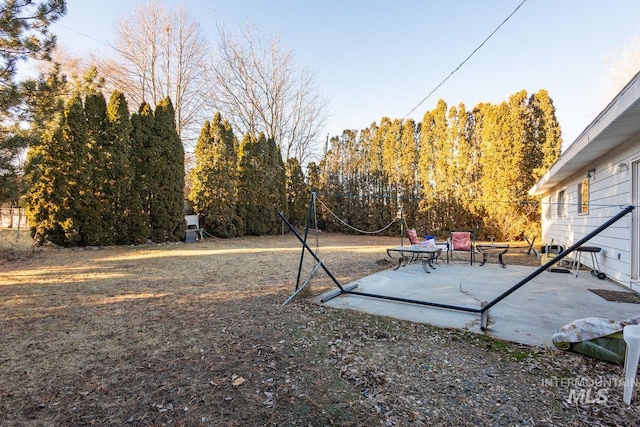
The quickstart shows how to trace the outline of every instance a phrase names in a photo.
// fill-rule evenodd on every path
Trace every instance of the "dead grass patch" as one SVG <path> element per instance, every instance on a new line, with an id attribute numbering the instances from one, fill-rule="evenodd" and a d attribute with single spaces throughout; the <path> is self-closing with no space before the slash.
<path id="1" fill-rule="evenodd" d="M 208 240 L 202 243 L 112 248 L 26 250 L 26 254 L 2 258 L 0 269 L 0 311 L 2 350 L 0 354 L 0 418 L 5 426 L 79 425 L 213 425 L 236 426 L 259 425 L 558 425 L 639 424 L 638 406 L 621 407 L 622 389 L 607 390 L 607 402 L 568 404 L 568 387 L 545 384 L 544 379 L 621 375 L 621 368 L 569 354 L 500 342 L 478 335 L 348 311 L 333 310 L 313 305 L 301 297 L 283 308 L 282 304 L 293 291 L 301 249 L 294 236 Z M 343 284 L 387 267 L 385 248 L 399 244 L 397 238 L 321 234 L 318 255 Z M 313 295 L 336 287 L 320 269 L 308 291 Z M 506 263 L 539 263 L 523 249 L 510 251 Z M 304 276 L 311 270 L 312 258 L 306 255 Z"/>

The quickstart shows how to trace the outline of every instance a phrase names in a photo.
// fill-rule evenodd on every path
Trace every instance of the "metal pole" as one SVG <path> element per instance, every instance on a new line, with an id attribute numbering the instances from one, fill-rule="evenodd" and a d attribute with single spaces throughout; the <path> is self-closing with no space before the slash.
<path id="1" fill-rule="evenodd" d="M 305 231 L 304 238 L 304 242 L 308 241 L 307 240 L 308 232 L 309 228 L 312 208 L 316 193 L 312 191 L 311 197 L 308 208 L 308 213 L 306 221 Z M 303 261 L 305 251 L 303 246 L 301 253 L 298 272 L 297 277 L 295 289 L 298 290 L 300 281 L 301 272 Z M 290 229 L 292 229 L 291 225 L 285 220 Z"/>
<path id="2" fill-rule="evenodd" d="M 338 287 L 344 293 L 344 289 L 342 286 L 332 273 L 330 272 L 313 251 L 307 244 L 295 229 L 284 216 L 283 212 L 280 211 L 278 214 L 282 219 L 287 224 L 290 229 L 299 240 L 302 244 L 304 249 L 306 249 L 315 260 L 320 264 L 323 269 L 331 279 Z"/>
<path id="3" fill-rule="evenodd" d="M 477 308 L 468 307 L 451 305 L 439 303 L 415 300 L 398 297 L 389 296 L 355 291 L 345 290 L 344 293 L 349 294 L 382 299 L 415 304 L 447 309 L 466 312 L 475 313 L 481 313 L 481 309 Z"/>
<path id="4" fill-rule="evenodd" d="M 403 212 L 402 208 L 400 211 L 401 238 L 401 246 L 404 246 L 403 240 L 404 236 L 405 229 L 406 223 L 404 219 Z"/>
<path id="5" fill-rule="evenodd" d="M 298 294 L 302 292 L 306 286 L 310 283 L 310 281 L 313 276 L 317 271 L 320 266 L 319 262 L 314 268 L 308 277 L 299 289 L 298 287 L 295 292 L 282 304 L 286 305 L 295 298 Z"/>
<path id="6" fill-rule="evenodd" d="M 516 290 L 540 274 L 558 261 L 566 256 L 617 221 L 634 209 L 634 206 L 628 206 L 621 212 L 610 219 L 593 231 L 581 239 L 570 247 L 563 251 L 554 258 L 543 265 L 505 292 L 484 306 L 481 310 L 482 314 L 499 302 L 508 296 Z"/>

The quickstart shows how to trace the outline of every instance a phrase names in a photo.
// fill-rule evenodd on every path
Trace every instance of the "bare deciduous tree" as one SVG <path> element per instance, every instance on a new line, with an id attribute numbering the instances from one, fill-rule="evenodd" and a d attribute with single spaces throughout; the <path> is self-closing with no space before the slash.
<path id="1" fill-rule="evenodd" d="M 315 75 L 304 68 L 301 72 L 296 69 L 292 52 L 282 47 L 277 37 L 264 42 L 260 37 L 256 36 L 252 28 L 248 27 L 237 34 L 230 34 L 223 29 L 219 29 L 219 43 L 214 65 L 210 71 L 212 86 L 209 90 L 214 106 L 232 124 L 234 129 L 241 134 L 247 132 L 254 134 L 263 132 L 278 144 L 285 159 L 295 157 L 303 164 L 314 155 L 315 144 L 320 131 L 326 119 L 326 106 L 315 84 Z"/>
<path id="2" fill-rule="evenodd" d="M 117 52 L 116 58 L 103 58 L 98 60 L 100 74 L 105 77 L 107 89 L 117 89 L 123 92 L 134 109 L 143 102 L 155 105 L 166 96 L 170 97 L 175 107 L 178 133 L 183 140 L 195 141 L 201 123 L 205 97 L 201 96 L 201 90 L 204 71 L 209 64 L 209 45 L 203 34 L 199 24 L 190 17 L 182 5 L 172 12 L 154 0 L 139 4 L 132 13 L 122 18 L 116 29 L 115 47 Z"/>
<path id="3" fill-rule="evenodd" d="M 629 41 L 621 50 L 605 58 L 605 63 L 607 67 L 607 87 L 604 95 L 607 102 L 625 86 L 636 73 L 640 72 L 640 36 L 636 36 Z"/>

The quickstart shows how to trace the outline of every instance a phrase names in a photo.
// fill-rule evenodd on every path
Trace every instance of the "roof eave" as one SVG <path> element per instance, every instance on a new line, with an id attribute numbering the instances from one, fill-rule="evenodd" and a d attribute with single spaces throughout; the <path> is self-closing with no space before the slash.
<path id="1" fill-rule="evenodd" d="M 590 169 L 592 163 L 624 142 L 632 135 L 640 132 L 640 71 L 625 86 L 604 109 L 585 129 L 578 137 L 562 154 L 558 160 L 549 170 L 529 191 L 529 195 L 534 196 L 544 195 L 570 177 L 582 171 Z"/>

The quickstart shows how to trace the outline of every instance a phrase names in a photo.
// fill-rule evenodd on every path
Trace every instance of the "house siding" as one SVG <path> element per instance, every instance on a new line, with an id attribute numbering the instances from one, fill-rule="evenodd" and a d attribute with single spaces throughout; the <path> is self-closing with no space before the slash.
<path id="1" fill-rule="evenodd" d="M 632 162 L 640 159 L 640 135 L 635 135 L 603 158 L 580 172 L 542 196 L 542 236 L 544 245 L 552 243 L 563 245 L 565 249 L 594 230 L 619 212 L 621 208 L 632 204 Z M 610 278 L 634 290 L 640 290 L 640 281 L 631 277 L 632 268 L 631 251 L 632 232 L 632 216 L 627 215 L 589 241 L 585 245 L 601 247 L 601 251 L 596 254 L 600 268 Z M 578 195 L 578 187 L 589 171 L 595 168 L 595 173 L 589 180 L 589 214 L 579 214 Z M 565 193 L 564 197 L 566 208 L 564 217 L 559 217 L 556 207 L 558 193 L 563 189 Z M 581 263 L 593 268 L 591 254 L 582 254 Z M 618 168 L 619 163 L 625 163 L 627 167 Z"/>

